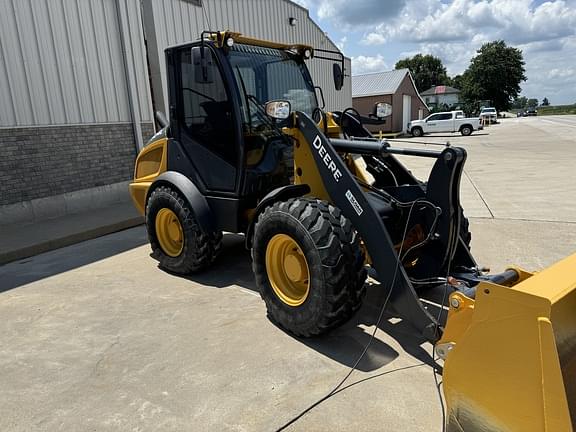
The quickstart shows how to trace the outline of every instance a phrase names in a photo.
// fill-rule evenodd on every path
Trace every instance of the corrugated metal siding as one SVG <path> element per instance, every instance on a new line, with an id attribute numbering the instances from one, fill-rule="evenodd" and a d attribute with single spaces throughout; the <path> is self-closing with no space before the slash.
<path id="1" fill-rule="evenodd" d="M 169 46 L 197 40 L 202 30 L 206 29 L 215 30 L 229 29 L 253 37 L 288 43 L 305 43 L 317 48 L 333 50 L 338 49 L 310 19 L 307 10 L 285 0 L 203 0 L 204 9 L 191 3 L 180 0 L 152 0 L 151 5 L 153 12 L 158 56 L 165 100 L 167 100 L 166 73 L 164 65 L 164 49 Z M 346 77 L 344 88 L 338 92 L 334 89 L 332 74 L 332 62 L 314 59 L 307 63 L 315 83 L 323 89 L 327 109 L 333 110 L 346 108 L 352 105 L 352 98 L 350 77 Z M 289 17 L 298 19 L 296 26 L 289 26 Z M 350 72 L 350 60 L 346 59 L 346 74 Z"/>
<path id="2" fill-rule="evenodd" d="M 121 122 L 131 121 L 115 0 L 0 0 L 0 110 L 0 127 Z M 152 121 L 151 104 L 141 21 L 139 0 L 125 0 L 119 3 L 126 10 L 128 26 L 124 29 L 127 39 L 127 49 L 137 72 L 138 103 L 136 109 L 141 121 Z"/>
<path id="3" fill-rule="evenodd" d="M 409 72 L 408 69 L 400 69 L 390 71 L 352 76 L 352 97 L 369 96 L 373 96 L 385 94 L 391 94 L 395 93 L 402 82 Z"/>

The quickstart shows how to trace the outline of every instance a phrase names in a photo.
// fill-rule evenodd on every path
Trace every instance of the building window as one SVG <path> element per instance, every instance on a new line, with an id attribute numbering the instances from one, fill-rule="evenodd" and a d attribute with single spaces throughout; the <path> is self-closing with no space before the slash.
<path id="1" fill-rule="evenodd" d="M 182 0 L 188 3 L 190 3 L 196 6 L 202 6 L 202 0 Z"/>

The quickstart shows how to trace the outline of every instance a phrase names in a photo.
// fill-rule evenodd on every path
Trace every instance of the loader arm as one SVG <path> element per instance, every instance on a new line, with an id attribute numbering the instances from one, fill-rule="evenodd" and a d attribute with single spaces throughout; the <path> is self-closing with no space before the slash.
<path id="1" fill-rule="evenodd" d="M 386 289 L 391 289 L 390 303 L 399 315 L 413 324 L 427 340 L 434 342 L 439 339 L 442 327 L 422 303 L 401 262 L 392 240 L 380 216 L 336 149 L 346 153 L 392 152 L 396 150 L 383 148 L 374 143 L 366 143 L 327 138 L 319 129 L 315 122 L 303 112 L 293 114 L 294 129 L 298 132 L 293 132 L 297 140 L 294 156 L 295 162 L 296 183 L 307 184 L 310 188 L 310 195 L 330 201 L 349 219 L 363 240 L 379 280 Z M 464 149 L 448 148 L 441 152 L 426 150 L 413 150 L 417 155 L 437 158 L 426 193 L 422 192 L 422 199 L 433 203 L 439 209 L 438 237 L 411 271 L 422 277 L 434 276 L 447 271 L 448 263 L 453 259 L 457 249 L 459 218 L 459 201 L 458 197 L 459 181 L 466 155 Z M 467 255 L 465 263 L 474 266 L 473 259 Z M 409 150 L 401 150 L 405 155 Z"/>

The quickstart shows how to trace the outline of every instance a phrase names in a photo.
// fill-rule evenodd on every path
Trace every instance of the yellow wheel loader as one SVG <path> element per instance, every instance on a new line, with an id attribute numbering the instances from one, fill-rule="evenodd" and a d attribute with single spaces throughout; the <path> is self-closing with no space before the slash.
<path id="1" fill-rule="evenodd" d="M 318 101 L 323 99 L 321 89 L 315 88 L 305 63 L 313 57 L 333 62 L 334 85 L 337 91 L 343 86 L 343 58 L 341 54 L 301 45 L 263 41 L 228 32 L 203 32 L 199 41 L 166 49 L 170 121 L 158 114 L 162 128 L 139 154 L 130 190 L 135 205 L 145 218 L 153 255 L 167 271 L 184 274 L 207 269 L 218 255 L 223 231 L 245 234 L 246 246 L 251 250 L 255 279 L 271 320 L 292 334 L 309 338 L 326 332 L 350 319 L 363 303 L 367 270 L 387 293 L 390 309 L 433 343 L 438 356 L 444 360 L 443 381 L 449 431 L 570 431 L 576 420 L 576 254 L 536 275 L 514 267 L 493 276 L 480 271 L 469 249 L 470 233 L 460 205 L 459 187 L 467 152 L 459 147 L 446 147 L 439 151 L 401 147 L 374 139 L 364 126 L 368 123 L 384 123 L 391 107 L 377 103 L 372 114 L 362 115 L 351 108 L 338 112 L 325 112 Z M 427 182 L 417 180 L 395 155 L 411 155 L 435 160 Z M 449 313 L 440 315 L 425 295 L 439 287 L 444 293 L 440 306 Z"/>

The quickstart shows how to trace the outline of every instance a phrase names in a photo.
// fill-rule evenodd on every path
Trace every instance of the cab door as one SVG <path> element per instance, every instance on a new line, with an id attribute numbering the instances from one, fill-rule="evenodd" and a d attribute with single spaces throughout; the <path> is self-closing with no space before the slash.
<path id="1" fill-rule="evenodd" d="M 170 112 L 171 130 L 176 142 L 174 146 L 179 154 L 176 158 L 169 156 L 169 161 L 177 166 L 176 170 L 190 177 L 204 194 L 227 195 L 237 195 L 237 186 L 239 182 L 239 166 L 241 133 L 234 95 L 228 84 L 230 81 L 221 65 L 216 51 L 208 44 L 203 47 L 205 61 L 201 61 L 201 48 L 198 44 L 175 49 L 168 53 L 168 61 L 170 88 Z"/>
<path id="2" fill-rule="evenodd" d="M 452 113 L 441 113 L 437 115 L 440 116 L 436 122 L 436 127 L 438 132 L 452 132 L 454 129 L 454 124 L 453 117 Z"/>
<path id="3" fill-rule="evenodd" d="M 436 132 L 439 130 L 438 123 L 440 119 L 440 114 L 434 114 L 430 116 L 429 116 L 427 120 L 426 121 L 426 130 L 425 132 L 431 133 Z"/>

